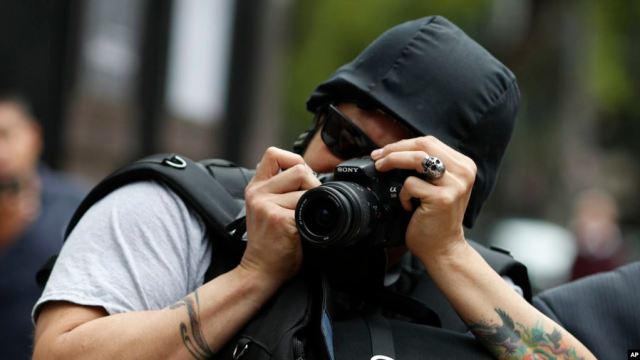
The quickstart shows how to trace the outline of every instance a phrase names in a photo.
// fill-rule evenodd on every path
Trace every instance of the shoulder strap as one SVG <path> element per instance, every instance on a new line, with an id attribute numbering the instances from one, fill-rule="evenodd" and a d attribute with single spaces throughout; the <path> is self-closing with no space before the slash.
<path id="1" fill-rule="evenodd" d="M 129 183 L 146 180 L 157 180 L 167 185 L 201 216 L 208 229 L 214 229 L 216 233 L 225 233 L 225 226 L 234 220 L 241 207 L 218 181 L 214 181 L 205 167 L 185 157 L 172 154 L 157 154 L 142 159 L 121 168 L 102 180 L 86 197 L 75 212 L 65 232 L 65 239 L 87 210 L 94 204 L 112 191 Z"/>
<path id="2" fill-rule="evenodd" d="M 427 274 L 419 260 L 412 258 L 411 269 L 405 271 L 405 282 L 409 283 L 401 286 L 407 288 L 410 296 L 414 297 L 422 303 L 434 311 L 438 316 L 443 328 L 460 332 L 467 332 L 467 327 L 452 307 L 449 302 L 433 281 Z M 514 259 L 507 251 L 493 248 L 487 248 L 473 241 L 469 241 L 470 245 L 477 251 L 498 274 L 511 278 L 515 284 L 519 286 L 523 291 L 523 295 L 526 300 L 531 302 L 531 288 L 528 277 L 526 267 Z"/>
<path id="3" fill-rule="evenodd" d="M 252 179 L 256 171 L 240 167 L 229 161 L 220 159 L 209 159 L 198 162 L 205 168 L 214 179 L 218 181 L 237 203 L 240 210 L 244 207 L 244 192 L 248 182 Z M 234 254 L 229 258 L 224 251 L 226 249 L 220 249 L 216 247 L 217 240 L 210 233 L 210 239 L 212 242 L 212 260 L 210 265 L 205 274 L 204 282 L 206 282 L 219 275 L 226 272 L 239 263 L 242 253 Z M 232 243 L 239 246 L 244 250 L 246 243 L 242 241 L 242 237 L 246 230 L 245 217 L 236 213 L 234 220 L 226 224 L 225 231 L 225 236 L 231 234 L 232 236 Z"/>
<path id="4" fill-rule="evenodd" d="M 255 170 L 240 167 L 229 161 L 221 159 L 207 159 L 199 162 L 219 183 L 223 185 L 226 190 L 233 198 L 237 200 L 241 207 L 244 205 L 244 192 L 247 185 L 251 179 L 255 174 Z"/>
<path id="5" fill-rule="evenodd" d="M 532 302 L 532 291 L 526 266 L 513 258 L 509 251 L 493 246 L 488 248 L 474 241 L 469 241 L 470 244 L 484 259 L 499 275 L 508 277 L 523 290 L 523 296 L 528 302 Z"/>
<path id="6" fill-rule="evenodd" d="M 212 251 L 215 257 L 215 270 L 217 274 L 227 271 L 237 264 L 244 250 L 244 244 L 234 240 L 226 230 L 226 226 L 231 223 L 242 209 L 243 203 L 241 199 L 235 199 L 220 181 L 224 181 L 225 185 L 233 184 L 232 188 L 245 186 L 251 176 L 251 171 L 242 169 L 229 162 L 218 160 L 208 160 L 198 164 L 187 158 L 173 154 L 157 154 L 142 159 L 121 168 L 110 175 L 93 188 L 74 213 L 66 229 L 64 237 L 68 236 L 88 209 L 105 196 L 121 186 L 138 181 L 155 180 L 167 185 L 192 209 L 201 217 L 212 240 Z M 37 280 L 40 285 L 44 286 L 55 261 L 50 261 L 37 273 Z M 214 169 L 224 166 L 228 171 L 215 171 Z M 241 176 L 232 176 L 232 171 Z"/>

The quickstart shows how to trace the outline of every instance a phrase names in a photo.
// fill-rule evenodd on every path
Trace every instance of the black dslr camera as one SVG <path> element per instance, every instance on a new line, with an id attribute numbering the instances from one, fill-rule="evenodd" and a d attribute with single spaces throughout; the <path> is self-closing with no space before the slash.
<path id="1" fill-rule="evenodd" d="M 403 244 L 407 225 L 412 214 L 403 209 L 400 203 L 399 194 L 406 177 L 417 172 L 405 170 L 395 170 L 382 173 L 375 170 L 374 161 L 367 157 L 345 161 L 338 166 L 333 174 L 320 179 L 324 184 L 306 192 L 298 202 L 295 213 L 296 225 L 302 240 L 306 245 L 329 251 L 360 247 L 368 248 L 385 247 Z"/>

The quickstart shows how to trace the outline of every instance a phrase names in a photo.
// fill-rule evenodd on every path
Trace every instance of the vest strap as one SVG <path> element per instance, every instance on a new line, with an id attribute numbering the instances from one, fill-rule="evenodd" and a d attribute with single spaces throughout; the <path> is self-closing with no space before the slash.
<path id="1" fill-rule="evenodd" d="M 393 335 L 390 324 L 387 319 L 378 313 L 373 313 L 365 316 L 365 322 L 369 330 L 371 340 L 372 354 L 371 360 L 394 360 L 396 355 L 394 346 Z"/>

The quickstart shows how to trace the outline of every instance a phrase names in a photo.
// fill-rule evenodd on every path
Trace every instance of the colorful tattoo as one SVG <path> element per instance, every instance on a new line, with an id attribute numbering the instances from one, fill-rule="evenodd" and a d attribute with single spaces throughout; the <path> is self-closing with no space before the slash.
<path id="1" fill-rule="evenodd" d="M 180 331 L 183 343 L 194 359 L 208 359 L 213 357 L 214 353 L 209 347 L 205 340 L 201 329 L 201 325 L 199 317 L 199 300 L 197 291 L 194 291 L 193 296 L 189 295 L 168 308 L 175 309 L 185 306 L 186 308 L 190 323 L 188 327 L 185 322 L 180 322 Z"/>
<path id="2" fill-rule="evenodd" d="M 542 323 L 538 322 L 532 329 L 520 323 L 515 323 L 503 309 L 495 309 L 503 324 L 491 324 L 486 322 L 482 322 L 470 325 L 470 329 L 482 343 L 501 359 L 521 359 L 528 360 L 549 359 L 547 360 L 556 359 L 585 359 L 577 355 L 576 350 L 568 345 L 563 341 L 561 332 L 556 328 L 550 333 L 544 331 Z"/>

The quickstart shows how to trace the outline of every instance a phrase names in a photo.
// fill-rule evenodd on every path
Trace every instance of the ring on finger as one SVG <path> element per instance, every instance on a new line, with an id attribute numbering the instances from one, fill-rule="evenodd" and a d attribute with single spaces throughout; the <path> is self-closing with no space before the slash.
<path id="1" fill-rule="evenodd" d="M 440 178 L 445 174 L 446 168 L 443 162 L 439 158 L 432 156 L 427 155 L 423 158 L 421 163 L 422 167 L 422 173 L 427 180 L 435 180 Z"/>

